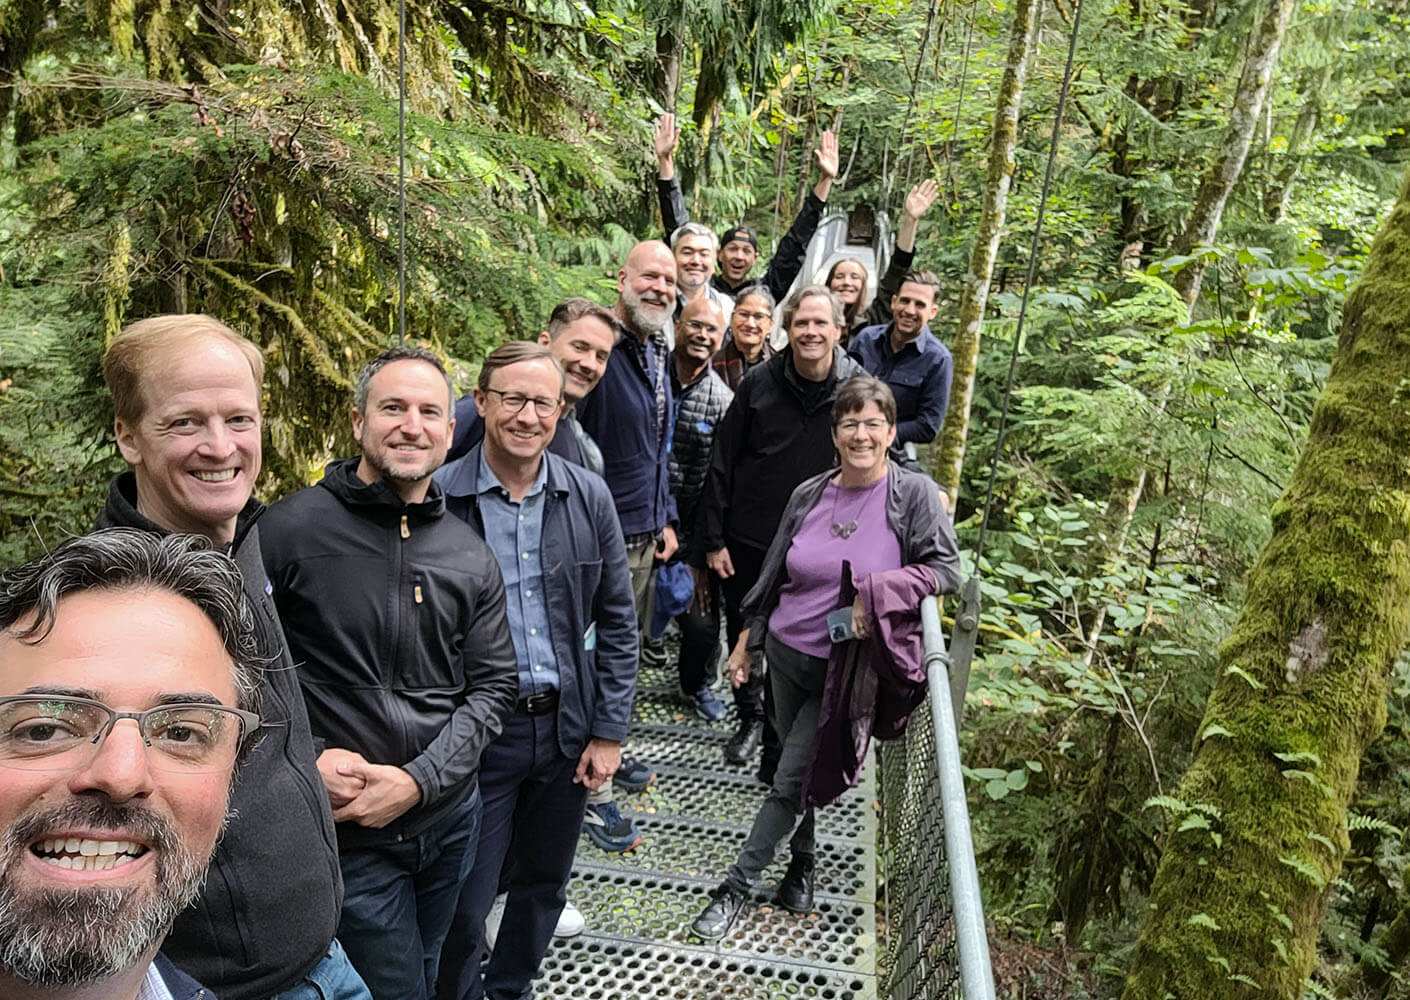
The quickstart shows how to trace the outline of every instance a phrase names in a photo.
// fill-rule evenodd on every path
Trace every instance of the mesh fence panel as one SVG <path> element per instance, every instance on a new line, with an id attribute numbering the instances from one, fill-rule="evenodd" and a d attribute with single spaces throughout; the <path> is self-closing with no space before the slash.
<path id="1" fill-rule="evenodd" d="M 880 758 L 880 864 L 885 904 L 885 932 L 878 995 L 885 1000 L 957 1000 L 962 996 L 958 948 L 953 917 L 949 864 L 946 857 L 933 725 L 928 700 L 913 716 L 902 739 L 877 745 Z"/>

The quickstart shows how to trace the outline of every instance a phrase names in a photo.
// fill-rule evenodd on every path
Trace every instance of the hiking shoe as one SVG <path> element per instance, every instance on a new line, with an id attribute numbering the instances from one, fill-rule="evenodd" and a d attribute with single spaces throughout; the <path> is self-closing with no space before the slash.
<path id="1" fill-rule="evenodd" d="M 697 717 L 709 723 L 721 721 L 725 716 L 728 710 L 722 700 L 717 696 L 712 688 L 707 685 L 691 697 Z"/>
<path id="2" fill-rule="evenodd" d="M 763 733 L 763 720 L 745 719 L 740 721 L 737 729 L 726 744 L 724 750 L 724 757 L 727 763 L 739 765 L 748 763 L 757 752 Z"/>
<path id="3" fill-rule="evenodd" d="M 552 936 L 558 938 L 569 938 L 581 934 L 585 928 L 585 918 L 579 909 L 570 902 L 566 902 L 560 914 Z"/>
<path id="4" fill-rule="evenodd" d="M 617 771 L 613 774 L 612 781 L 614 786 L 629 792 L 640 792 L 646 790 L 656 779 L 656 773 L 646 765 L 636 759 L 623 757 Z"/>
<path id="5" fill-rule="evenodd" d="M 804 854 L 794 854 L 783 878 L 777 888 L 776 896 L 778 903 L 796 915 L 805 915 L 812 911 L 814 903 L 814 880 L 815 860 L 813 856 Z"/>
<path id="6" fill-rule="evenodd" d="M 643 839 L 634 824 L 624 817 L 613 801 L 599 804 L 588 803 L 584 817 L 584 830 L 596 846 L 610 853 L 626 853 L 642 843 Z"/>
<path id="7" fill-rule="evenodd" d="M 711 893 L 712 899 L 692 923 L 691 929 L 699 937 L 708 941 L 720 940 L 730 929 L 746 901 L 746 897 L 744 893 L 726 884 L 722 884 Z"/>

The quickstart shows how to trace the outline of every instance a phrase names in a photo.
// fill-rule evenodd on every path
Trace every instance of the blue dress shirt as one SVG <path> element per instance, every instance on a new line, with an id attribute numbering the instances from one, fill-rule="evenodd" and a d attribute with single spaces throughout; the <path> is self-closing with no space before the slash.
<path id="1" fill-rule="evenodd" d="M 498 562 L 504 582 L 508 623 L 518 661 L 520 699 L 559 688 L 558 667 L 551 639 L 548 609 L 544 591 L 541 546 L 547 463 L 541 463 L 536 481 L 522 500 L 516 503 L 488 466 L 482 452 L 480 456 L 479 483 L 479 509 L 483 520 L 485 540 Z"/>

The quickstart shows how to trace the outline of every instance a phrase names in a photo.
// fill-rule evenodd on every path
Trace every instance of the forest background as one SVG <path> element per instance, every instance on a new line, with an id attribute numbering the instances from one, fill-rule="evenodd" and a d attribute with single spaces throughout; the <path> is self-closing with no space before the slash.
<path id="1" fill-rule="evenodd" d="M 982 574 L 985 610 L 965 723 L 975 835 L 1002 994 L 1031 997 L 1111 997 L 1121 993 L 1163 845 L 1175 836 L 1218 836 L 1218 815 L 1177 795 L 1251 564 L 1270 535 L 1269 511 L 1289 481 L 1335 348 L 1343 307 L 1410 160 L 1410 5 L 1403 0 L 1086 0 L 1019 358 L 1010 434 L 1000 459 Z M 956 517 L 963 542 L 976 536 L 1076 0 L 603 0 L 445 0 L 407 3 L 407 332 L 456 358 L 462 375 L 498 341 L 536 334 L 553 302 L 571 293 L 612 301 L 616 266 L 635 240 L 657 235 L 650 121 L 665 110 L 688 122 L 679 161 L 692 213 L 720 229 L 743 218 L 763 233 L 765 258 L 811 187 L 811 148 L 825 126 L 841 133 L 842 169 L 830 203 L 897 211 L 910 184 L 934 176 L 943 193 L 920 228 L 917 262 L 943 279 L 935 333 L 952 343 L 975 301 L 976 233 L 1000 236 L 976 318 L 978 356 Z M 264 497 L 273 498 L 314 478 L 324 459 L 351 451 L 346 416 L 351 377 L 397 330 L 397 6 L 384 0 L 58 0 L 0 0 L 0 561 L 8 565 L 89 524 L 118 459 L 96 362 L 123 324 L 157 311 L 208 311 L 257 338 L 269 359 Z M 1325 909 L 1306 997 L 1410 996 L 1400 971 L 1410 947 L 1410 897 L 1404 884 L 1410 811 L 1409 662 L 1390 672 L 1387 727 L 1366 752 L 1345 824 L 1350 840 L 1330 879 L 1288 863 L 1288 879 L 1312 879 Z M 1271 29 L 1278 32 L 1261 97 L 1243 84 Z M 1211 178 L 1229 181 L 1207 234 L 1196 232 Z M 1241 137 L 1247 154 L 1231 165 L 1228 143 Z"/>

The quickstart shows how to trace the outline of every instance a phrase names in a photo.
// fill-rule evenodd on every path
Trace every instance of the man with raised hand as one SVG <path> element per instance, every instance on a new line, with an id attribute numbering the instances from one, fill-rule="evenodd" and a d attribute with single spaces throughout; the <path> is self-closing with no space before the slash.
<path id="1" fill-rule="evenodd" d="M 443 493 L 431 480 L 444 458 L 452 430 L 450 380 L 438 358 L 422 348 L 394 347 L 369 362 L 357 379 L 351 420 L 361 455 L 330 463 L 321 482 L 272 505 L 265 519 L 265 561 L 291 651 L 297 661 L 313 732 L 327 744 L 318 762 L 336 819 L 345 892 L 338 934 L 377 1000 L 424 1000 L 434 994 L 440 950 L 475 851 L 480 815 L 476 778 L 482 751 L 498 734 L 518 695 L 514 653 L 506 618 L 504 588 L 493 555 L 474 531 L 446 513 Z"/>
<path id="2" fill-rule="evenodd" d="M 601 451 L 577 420 L 575 406 L 594 389 L 604 373 L 616 339 L 617 322 L 609 311 L 586 298 L 571 296 L 554 307 L 545 330 L 539 334 L 538 342 L 548 347 L 565 372 L 563 395 L 565 403 L 556 432 L 547 446 L 552 453 L 602 476 L 604 470 Z M 461 457 L 484 439 L 484 422 L 477 411 L 473 391 L 457 399 L 454 412 L 455 424 L 452 444 L 447 456 L 448 463 Z"/>
<path id="3" fill-rule="evenodd" d="M 804 264 L 807 248 L 816 230 L 840 166 L 837 138 L 831 130 L 824 130 L 814 154 L 821 175 L 778 247 L 761 278 L 750 279 L 749 275 L 758 260 L 758 236 L 749 226 L 742 223 L 728 229 L 718 237 L 717 254 L 720 271 L 709 280 L 716 291 L 735 298 L 740 289 L 749 284 L 762 283 L 778 301 L 784 298 Z M 654 148 L 658 166 L 658 199 L 666 234 L 675 233 L 690 220 L 676 172 L 674 159 L 680 136 L 674 114 L 662 114 L 654 124 Z"/>
<path id="4" fill-rule="evenodd" d="M 579 404 L 580 423 L 604 453 L 604 477 L 613 496 L 624 537 L 641 635 L 646 635 L 654 608 L 654 583 L 657 562 L 667 562 L 677 550 L 677 511 L 668 487 L 668 457 L 674 406 L 669 373 L 670 358 L 665 331 L 671 321 L 676 297 L 676 267 L 672 252 L 660 241 L 646 241 L 632 248 L 617 276 L 618 298 L 612 311 L 619 324 L 618 339 L 598 388 Z M 629 791 L 643 791 L 655 778 L 655 772 L 639 761 L 624 757 L 616 774 L 590 797 L 584 827 L 595 844 L 608 852 L 626 852 L 641 843 L 640 833 L 615 804 L 613 784 Z"/>
<path id="5" fill-rule="evenodd" d="M 245 778 L 232 794 L 232 818 L 196 904 L 178 917 L 164 948 L 173 962 L 225 1000 L 370 1000 L 370 995 L 334 936 L 343 893 L 329 801 L 318 772 L 305 706 L 270 594 L 262 560 L 258 521 L 265 508 L 251 496 L 261 465 L 261 386 L 265 362 L 256 346 L 211 316 L 188 314 L 150 317 L 128 326 L 113 341 L 103 359 L 103 375 L 113 397 L 117 446 L 131 469 L 113 480 L 97 527 L 129 526 L 155 534 L 196 534 L 228 552 L 240 568 L 266 669 L 261 692 L 266 729 L 244 765 Z"/>
<path id="6" fill-rule="evenodd" d="M 260 654 L 236 565 L 197 538 L 114 528 L 73 539 L 33 562 L 0 575 L 0 996 L 10 1000 L 198 1000 L 211 994 L 157 952 L 172 923 L 201 891 L 206 868 L 225 821 L 233 774 L 259 724 Z"/>
<path id="7" fill-rule="evenodd" d="M 589 790 L 600 787 L 616 769 L 629 722 L 637 668 L 637 622 L 625 548 L 610 491 L 599 477 L 547 451 L 555 432 L 560 433 L 565 377 L 549 346 L 514 341 L 496 348 L 483 362 L 474 398 L 484 425 L 483 444 L 436 473 L 449 509 L 485 538 L 503 574 L 519 681 L 519 699 L 501 734 L 486 750 L 479 773 L 484 815 L 474 867 L 462 890 L 454 926 L 443 951 L 439 999 L 516 998 L 527 995 L 562 909 Z M 485 920 L 499 886 L 508 888 L 502 918 L 482 974 Z"/>

